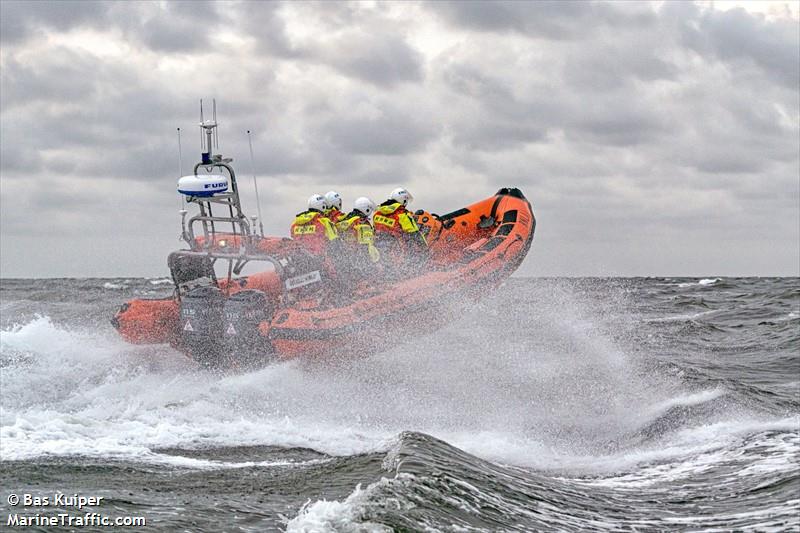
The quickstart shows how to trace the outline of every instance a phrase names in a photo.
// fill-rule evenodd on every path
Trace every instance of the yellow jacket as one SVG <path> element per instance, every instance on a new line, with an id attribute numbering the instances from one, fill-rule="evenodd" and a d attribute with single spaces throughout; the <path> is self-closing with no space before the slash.
<path id="1" fill-rule="evenodd" d="M 368 218 L 357 212 L 353 212 L 341 218 L 337 225 L 337 229 L 345 242 L 350 244 L 366 246 L 372 263 L 380 260 L 380 254 L 374 243 L 374 230 Z"/>

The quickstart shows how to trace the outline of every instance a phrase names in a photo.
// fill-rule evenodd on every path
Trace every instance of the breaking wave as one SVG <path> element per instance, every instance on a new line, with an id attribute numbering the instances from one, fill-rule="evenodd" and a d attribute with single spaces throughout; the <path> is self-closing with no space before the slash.
<path id="1" fill-rule="evenodd" d="M 773 385 L 756 393 L 731 372 L 731 361 L 747 365 L 747 352 L 733 350 L 724 366 L 710 358 L 727 327 L 746 320 L 729 309 L 730 302 L 687 314 L 676 312 L 692 295 L 666 281 L 640 289 L 606 284 L 598 295 L 597 281 L 511 281 L 512 285 L 437 334 L 397 342 L 373 357 L 330 365 L 288 360 L 247 374 L 222 375 L 205 372 L 168 346 L 128 346 L 109 327 L 92 319 L 76 319 L 30 307 L 0 333 L 0 460 L 18 463 L 54 460 L 114 461 L 188 471 L 326 471 L 326 479 L 341 486 L 334 498 L 309 496 L 292 502 L 296 512 L 276 520 L 290 531 L 451 528 L 505 529 L 682 528 L 706 527 L 759 528 L 799 526 L 782 486 L 797 487 L 800 470 L 794 458 L 800 449 L 800 421 L 796 381 L 779 379 L 798 363 L 788 355 L 798 334 L 786 325 L 786 315 L 797 314 L 797 293 L 789 290 L 770 318 L 751 323 L 774 351 L 760 354 L 762 373 L 767 360 L 783 361 L 790 366 L 774 369 Z M 666 497 L 705 500 L 708 511 L 686 509 Z M 697 290 L 713 290 L 719 279 L 694 281 Z M 153 280 L 131 280 L 129 291 L 153 285 Z M 750 502 L 750 512 L 733 512 L 741 497 Z M 647 302 L 632 310 L 630 293 Z M 729 496 L 711 499 L 721 486 Z M 109 312 L 117 302 L 109 295 Z M 652 501 L 663 502 L 648 512 Z"/>

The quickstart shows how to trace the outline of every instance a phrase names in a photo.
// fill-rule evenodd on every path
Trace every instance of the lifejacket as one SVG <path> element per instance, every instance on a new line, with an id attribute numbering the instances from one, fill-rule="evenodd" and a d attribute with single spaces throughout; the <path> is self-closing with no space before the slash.
<path id="1" fill-rule="evenodd" d="M 306 249 L 313 254 L 324 254 L 330 242 L 336 240 L 338 236 L 335 225 L 322 212 L 315 210 L 310 210 L 297 214 L 290 229 L 291 237 L 302 244 Z"/>
<path id="2" fill-rule="evenodd" d="M 360 211 L 354 211 L 343 216 L 337 225 L 337 229 L 343 241 L 350 246 L 357 249 L 365 246 L 371 262 L 378 262 L 380 258 L 380 254 L 378 250 L 375 246 L 375 239 L 374 230 L 369 218 L 365 216 Z"/>
<path id="3" fill-rule="evenodd" d="M 419 228 L 415 220 L 402 204 L 393 200 L 389 200 L 380 205 L 373 218 L 374 225 L 376 234 L 384 234 L 389 235 L 398 240 L 407 241 L 415 241 L 427 246 L 424 236 L 420 232 Z"/>
<path id="4" fill-rule="evenodd" d="M 345 216 L 349 216 L 344 213 L 337 208 L 335 206 L 324 211 L 324 215 L 335 224 L 337 224 L 345 218 Z"/>

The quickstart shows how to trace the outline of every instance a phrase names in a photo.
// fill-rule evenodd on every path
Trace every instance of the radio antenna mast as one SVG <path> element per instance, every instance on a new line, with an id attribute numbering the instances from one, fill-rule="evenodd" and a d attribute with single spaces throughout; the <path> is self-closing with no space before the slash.
<path id="1" fill-rule="evenodd" d="M 263 223 L 263 219 L 261 210 L 259 192 L 258 188 L 256 175 L 255 171 L 253 149 L 252 144 L 251 131 L 247 130 L 251 163 L 251 168 L 253 177 L 253 181 L 255 192 L 257 207 L 258 216 L 259 222 L 259 228 L 261 236 L 264 237 Z"/>
<path id="2" fill-rule="evenodd" d="M 186 234 L 186 217 L 187 213 L 186 206 L 186 200 L 183 194 L 179 194 L 180 198 L 180 208 L 179 213 L 181 217 L 182 232 L 179 238 L 184 238 Z M 181 128 L 179 126 L 177 129 L 178 152 L 179 174 L 179 180 L 182 176 L 183 178 L 182 163 Z"/>
<path id="3" fill-rule="evenodd" d="M 181 135 L 181 129 L 179 126 L 177 129 L 178 153 L 179 173 L 179 177 L 183 177 L 182 164 L 182 158 Z"/>
<path id="4" fill-rule="evenodd" d="M 212 99 L 213 113 L 213 120 L 215 124 L 219 124 L 217 122 L 216 103 L 216 99 L 214 98 Z M 218 127 L 214 129 L 214 145 L 217 150 L 219 148 L 218 143 Z"/>
<path id="5" fill-rule="evenodd" d="M 200 102 L 200 120 L 201 126 L 204 122 L 203 103 L 203 99 L 201 97 Z M 200 130 L 201 146 L 202 151 L 205 152 L 205 142 L 204 135 L 202 127 Z"/>
<path id="6" fill-rule="evenodd" d="M 182 158 L 181 135 L 181 130 L 179 126 L 177 129 L 178 155 L 179 172 L 178 176 L 179 178 L 183 176 L 182 165 Z M 185 199 L 183 194 L 179 194 L 180 198 L 180 203 L 181 211 L 185 210 Z"/>

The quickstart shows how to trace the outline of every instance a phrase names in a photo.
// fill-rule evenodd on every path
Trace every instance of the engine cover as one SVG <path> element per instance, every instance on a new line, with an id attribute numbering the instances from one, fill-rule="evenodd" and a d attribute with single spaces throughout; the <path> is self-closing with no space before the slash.
<path id="1" fill-rule="evenodd" d="M 259 323 L 271 320 L 274 310 L 270 301 L 264 292 L 257 290 L 251 289 L 238 292 L 228 298 L 224 306 L 224 327 L 223 335 L 225 352 L 230 361 L 242 364 L 261 361 L 272 353 L 272 348 L 267 338 L 259 333 Z"/>
<path id="2" fill-rule="evenodd" d="M 187 352 L 197 361 L 206 366 L 212 367 L 219 366 L 222 343 L 224 298 L 221 291 L 215 287 L 199 287 L 192 290 L 182 297 L 180 310 L 182 343 Z"/>

